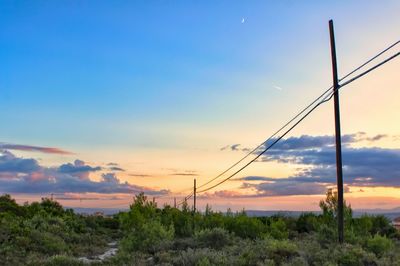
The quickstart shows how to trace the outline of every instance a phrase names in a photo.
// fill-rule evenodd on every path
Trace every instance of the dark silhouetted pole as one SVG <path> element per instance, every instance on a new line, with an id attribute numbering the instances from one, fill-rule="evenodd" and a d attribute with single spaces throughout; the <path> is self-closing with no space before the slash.
<path id="1" fill-rule="evenodd" d="M 194 179 L 194 189 L 193 193 L 194 191 L 193 198 L 194 203 L 193 207 L 194 213 L 196 212 L 196 179 Z"/>
<path id="2" fill-rule="evenodd" d="M 343 191 L 343 178 L 342 163 L 341 140 L 340 118 L 339 101 L 339 87 L 337 68 L 336 53 L 333 22 L 331 19 L 329 22 L 330 39 L 331 51 L 332 64 L 333 78 L 334 102 L 335 128 L 336 152 L 337 183 L 338 197 L 338 209 L 337 213 L 338 225 L 338 234 L 339 242 L 342 243 L 344 242 L 344 223 L 343 210 L 344 206 Z"/>
<path id="3" fill-rule="evenodd" d="M 176 205 L 176 197 L 174 197 L 174 208 L 178 207 Z"/>
<path id="4" fill-rule="evenodd" d="M 195 230 L 195 223 L 196 207 L 196 179 L 194 179 L 194 183 L 193 198 L 193 224 L 192 223 L 193 227 L 193 233 Z"/>

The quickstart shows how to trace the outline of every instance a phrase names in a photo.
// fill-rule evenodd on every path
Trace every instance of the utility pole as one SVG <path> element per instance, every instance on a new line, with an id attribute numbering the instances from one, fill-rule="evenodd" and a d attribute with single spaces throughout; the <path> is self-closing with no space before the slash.
<path id="1" fill-rule="evenodd" d="M 193 199 L 194 205 L 193 210 L 195 214 L 196 210 L 196 179 L 194 179 L 194 189 L 193 193 L 194 191 L 193 195 Z"/>
<path id="2" fill-rule="evenodd" d="M 174 208 L 178 207 L 176 205 L 176 197 L 174 197 Z"/>
<path id="3" fill-rule="evenodd" d="M 330 39 L 331 53 L 332 62 L 333 80 L 334 104 L 335 126 L 336 157 L 337 180 L 338 200 L 338 209 L 337 213 L 338 225 L 338 237 L 339 243 L 344 243 L 344 223 L 343 210 L 344 206 L 343 191 L 343 177 L 342 162 L 341 139 L 340 119 L 339 100 L 339 89 L 340 87 L 338 79 L 337 66 L 336 53 L 334 31 L 333 22 L 331 19 L 329 22 Z"/>
<path id="4" fill-rule="evenodd" d="M 196 180 L 194 177 L 194 183 L 193 198 L 193 233 L 195 230 L 195 223 L 196 207 Z"/>

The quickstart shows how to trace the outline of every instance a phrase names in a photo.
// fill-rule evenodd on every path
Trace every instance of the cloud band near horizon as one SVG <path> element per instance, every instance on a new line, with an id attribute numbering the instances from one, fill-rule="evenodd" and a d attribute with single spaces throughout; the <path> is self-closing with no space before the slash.
<path id="1" fill-rule="evenodd" d="M 242 181 L 241 189 L 251 189 L 255 190 L 255 196 L 279 196 L 302 195 L 317 195 L 324 194 L 328 188 L 336 185 L 336 153 L 333 136 L 314 136 L 304 135 L 299 137 L 292 137 L 284 140 L 272 148 L 260 158 L 259 162 L 276 162 L 282 164 L 291 164 L 298 165 L 298 169 L 294 175 L 286 177 L 276 178 L 265 176 L 247 176 L 233 180 Z M 369 148 L 355 148 L 351 146 L 362 141 L 375 142 L 388 136 L 380 134 L 369 138 L 365 133 L 357 133 L 342 136 L 343 146 L 342 150 L 344 181 L 348 191 L 348 186 L 371 187 L 400 187 L 400 149 L 394 149 L 373 147 Z M 230 150 L 237 151 L 238 147 L 236 143 Z M 248 150 L 243 147 L 242 151 Z M 261 150 L 269 144 L 267 143 Z"/>
<path id="2" fill-rule="evenodd" d="M 76 160 L 72 163 L 63 164 L 57 167 L 49 167 L 41 166 L 36 159 L 28 158 L 19 158 L 9 151 L 4 150 L 0 152 L 0 192 L 5 193 L 30 193 L 34 194 L 43 193 L 65 193 L 69 192 L 78 193 L 102 193 L 106 194 L 119 193 L 136 194 L 142 192 L 151 195 L 162 195 L 167 194 L 170 192 L 164 189 L 159 190 L 132 184 L 125 182 L 121 182 L 115 173 L 109 172 L 101 174 L 101 180 L 97 182 L 89 179 L 90 173 L 102 170 L 102 168 L 98 166 L 93 167 L 80 160 Z"/>

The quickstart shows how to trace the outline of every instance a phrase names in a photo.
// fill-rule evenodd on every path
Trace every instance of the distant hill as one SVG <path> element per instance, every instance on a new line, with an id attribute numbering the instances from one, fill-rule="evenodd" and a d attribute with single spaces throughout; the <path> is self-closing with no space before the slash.
<path id="1" fill-rule="evenodd" d="M 384 213 L 400 213 L 400 207 L 395 207 L 397 208 L 389 209 L 382 209 L 378 208 L 374 209 L 358 209 L 355 211 L 360 212 L 373 213 L 377 214 Z"/>
<path id="2" fill-rule="evenodd" d="M 396 207 L 398 208 L 388 209 L 359 209 L 353 210 L 353 216 L 355 217 L 359 217 L 365 214 L 372 215 L 383 215 L 389 219 L 392 220 L 398 217 L 400 217 L 400 207 Z M 246 212 L 248 216 L 259 217 L 266 216 L 279 215 L 283 215 L 293 217 L 297 217 L 301 215 L 302 213 L 306 212 L 310 212 L 316 214 L 321 214 L 321 212 L 319 211 L 290 211 L 274 210 L 270 211 L 254 210 L 246 210 Z"/>
<path id="3" fill-rule="evenodd" d="M 75 213 L 84 214 L 93 214 L 97 212 L 102 212 L 106 215 L 112 215 L 122 211 L 127 211 L 128 209 L 109 208 L 84 208 L 78 207 L 80 208 L 70 207 L 66 207 L 66 209 L 73 209 Z"/>
<path id="4" fill-rule="evenodd" d="M 292 217 L 296 217 L 300 216 L 303 212 L 310 212 L 318 215 L 322 212 L 318 211 L 296 211 L 274 210 L 265 211 L 261 210 L 245 210 L 248 216 L 257 217 L 279 215 L 289 216 Z M 390 209 L 359 209 L 353 210 L 353 217 L 359 217 L 364 214 L 375 215 L 380 214 L 385 216 L 391 220 L 395 218 L 400 217 L 400 207 Z M 106 215 L 112 215 L 122 211 L 126 211 L 129 209 L 107 208 L 73 208 L 76 213 L 85 214 L 93 214 L 97 212 L 102 212 Z"/>
<path id="5" fill-rule="evenodd" d="M 291 211 L 273 210 L 269 211 L 255 210 L 245 210 L 245 211 L 248 216 L 259 217 L 267 216 L 280 215 L 288 216 L 293 217 L 297 217 L 304 213 L 303 211 Z M 319 214 L 322 212 L 318 211 L 308 211 L 315 214 Z"/>

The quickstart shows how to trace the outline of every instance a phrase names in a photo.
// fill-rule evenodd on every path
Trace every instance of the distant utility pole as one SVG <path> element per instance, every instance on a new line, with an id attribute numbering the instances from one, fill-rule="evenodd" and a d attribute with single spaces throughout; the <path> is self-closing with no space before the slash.
<path id="1" fill-rule="evenodd" d="M 192 222 L 193 229 L 193 233 L 195 230 L 195 223 L 196 207 L 196 179 L 194 179 L 193 197 L 193 212 L 192 214 L 193 218 L 193 224 Z"/>
<path id="2" fill-rule="evenodd" d="M 194 179 L 194 183 L 193 198 L 194 203 L 193 207 L 194 205 L 193 209 L 194 213 L 196 212 L 196 179 Z"/>
<path id="3" fill-rule="evenodd" d="M 176 205 L 176 197 L 174 197 L 174 208 L 178 207 Z"/>
<path id="4" fill-rule="evenodd" d="M 331 53 L 332 62 L 333 80 L 334 104 L 335 126 L 336 155 L 337 182 L 338 198 L 338 211 L 337 215 L 338 223 L 338 237 L 339 243 L 344 243 L 344 223 L 343 210 L 344 206 L 343 191 L 343 177 L 342 162 L 341 139 L 340 119 L 339 100 L 339 89 L 340 87 L 338 79 L 337 66 L 336 53 L 334 31 L 333 22 L 331 19 L 329 22 L 330 39 Z"/>

